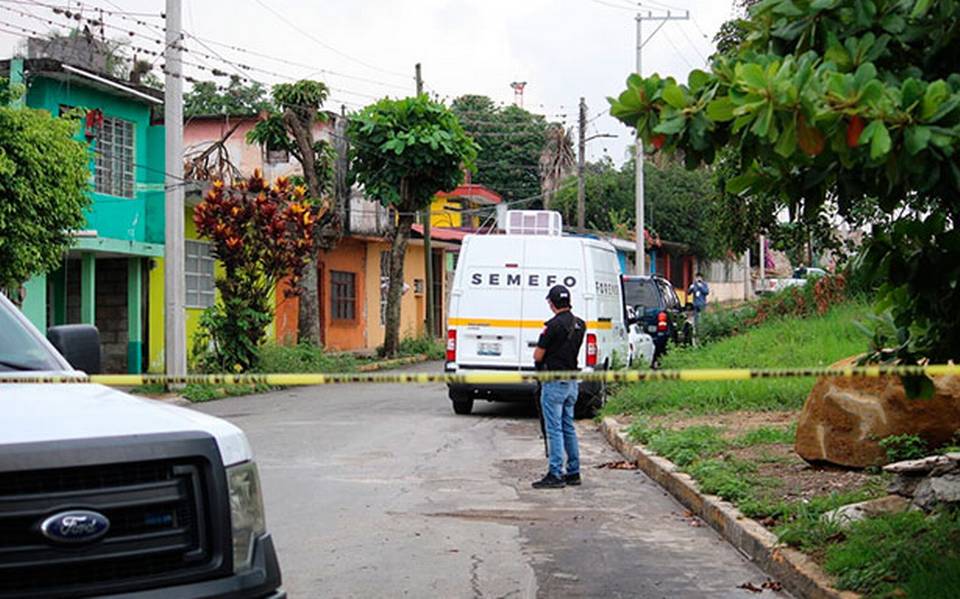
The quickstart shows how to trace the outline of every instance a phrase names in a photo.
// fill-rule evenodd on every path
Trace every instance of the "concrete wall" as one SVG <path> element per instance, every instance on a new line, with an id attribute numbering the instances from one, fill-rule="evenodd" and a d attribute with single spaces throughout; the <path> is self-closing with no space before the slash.
<path id="1" fill-rule="evenodd" d="M 353 350 L 367 347 L 367 319 L 370 311 L 365 308 L 367 269 L 367 243 L 361 240 L 346 238 L 331 252 L 321 252 L 319 261 L 320 269 L 319 275 L 322 320 L 324 329 L 323 336 L 325 347 L 331 350 Z M 356 287 L 355 318 L 351 320 L 333 319 L 331 273 L 333 271 L 354 273 Z M 378 311 L 373 311 L 373 316 L 379 319 Z M 379 265 L 379 255 L 375 256 Z M 378 283 L 379 279 L 373 279 Z"/>
<path id="2" fill-rule="evenodd" d="M 402 295 L 400 337 L 420 337 L 424 332 L 425 308 L 425 295 L 416 293 L 415 284 L 416 279 L 425 280 L 424 256 L 422 240 L 412 240 L 406 251 L 404 266 L 404 281 L 409 287 L 408 291 Z M 380 261 L 380 252 L 389 251 L 389 245 L 385 242 L 372 241 L 367 244 L 366 279 L 369 283 L 366 289 L 366 308 L 368 312 L 366 348 L 375 348 L 383 344 L 385 328 L 380 318 L 380 290 L 381 284 Z"/>

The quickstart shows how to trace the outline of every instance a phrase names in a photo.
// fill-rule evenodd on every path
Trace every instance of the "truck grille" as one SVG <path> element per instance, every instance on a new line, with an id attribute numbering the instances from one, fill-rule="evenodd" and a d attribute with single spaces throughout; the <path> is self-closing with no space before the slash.
<path id="1" fill-rule="evenodd" d="M 0 597 L 15 596 L 69 597 L 139 589 L 208 577 L 222 568 L 222 535 L 214 534 L 210 517 L 212 468 L 203 456 L 8 472 L 0 472 Z M 110 527 L 103 538 L 79 546 L 58 544 L 47 539 L 40 531 L 40 521 L 59 512 L 78 509 L 96 511 L 110 520 Z"/>

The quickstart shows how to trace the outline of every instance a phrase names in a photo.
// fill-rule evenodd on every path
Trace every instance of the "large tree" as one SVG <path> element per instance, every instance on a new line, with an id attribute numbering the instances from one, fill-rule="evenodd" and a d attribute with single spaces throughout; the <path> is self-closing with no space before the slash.
<path id="1" fill-rule="evenodd" d="M 400 322 L 404 259 L 411 228 L 419 211 L 428 206 L 438 191 L 452 190 L 462 181 L 464 169 L 473 169 L 478 146 L 465 132 L 453 112 L 442 104 L 432 101 L 425 95 L 397 100 L 384 99 L 365 108 L 350 121 L 348 130 L 351 146 L 352 169 L 369 197 L 376 199 L 396 212 L 396 223 L 391 232 L 390 277 L 388 291 L 384 351 L 387 356 L 395 355 L 399 347 Z"/>
<path id="2" fill-rule="evenodd" d="M 714 223 L 716 216 L 713 176 L 707 169 L 686 170 L 676 161 L 664 161 L 661 167 L 648 160 L 644 165 L 645 194 L 647 215 L 646 229 L 662 239 L 687 244 L 694 255 L 709 259 L 722 254 L 722 247 Z M 591 229 L 627 236 L 633 236 L 635 209 L 635 165 L 631 159 L 618 168 L 609 158 L 593 163 L 588 163 L 585 168 L 585 221 Z M 564 217 L 564 223 L 576 222 L 577 200 L 576 177 L 571 177 L 564 181 L 553 205 Z"/>
<path id="3" fill-rule="evenodd" d="M 727 55 L 715 55 L 710 72 L 692 71 L 685 86 L 670 78 L 630 76 L 625 92 L 612 101 L 611 113 L 631 127 L 637 127 L 643 142 L 682 152 L 689 166 L 713 161 L 722 148 L 732 148 L 739 160 L 724 187 L 744 205 L 760 204 L 764 213 L 786 209 L 795 221 L 811 223 L 834 211 L 846 219 L 873 202 L 889 216 L 889 226 L 875 228 L 866 240 L 858 265 L 881 285 L 880 306 L 889 306 L 898 331 L 892 356 L 910 363 L 924 357 L 937 361 L 960 359 L 960 235 L 956 228 L 960 213 L 960 78 L 955 71 L 960 37 L 960 7 L 956 0 L 764 0 L 751 8 L 743 43 Z"/>
<path id="4" fill-rule="evenodd" d="M 272 88 L 273 108 L 247 135 L 247 143 L 257 143 L 268 149 L 287 150 L 301 165 L 309 201 L 321 205 L 321 210 L 314 226 L 314 234 L 318 240 L 317 248 L 331 249 L 339 241 L 341 230 L 338 208 L 331 205 L 330 197 L 333 191 L 335 155 L 331 143 L 314 137 L 314 125 L 328 118 L 322 107 L 328 95 L 328 88 L 320 81 L 301 80 L 294 83 L 277 84 Z M 322 343 L 319 315 L 319 297 L 316 254 L 310 256 L 310 262 L 299 282 L 299 296 L 298 335 L 300 340 L 318 345 Z"/>
<path id="5" fill-rule="evenodd" d="M 245 85 L 237 75 L 232 75 L 226 89 L 221 90 L 215 81 L 200 81 L 194 84 L 189 92 L 184 95 L 184 116 L 189 117 L 201 115 L 244 115 L 257 114 L 265 110 L 273 110 L 273 105 L 268 96 L 268 91 L 264 85 L 255 81 Z"/>
<path id="6" fill-rule="evenodd" d="M 0 107 L 0 290 L 16 290 L 31 276 L 47 272 L 57 267 L 73 241 L 72 233 L 83 228 L 85 223 L 83 211 L 88 206 L 89 166 L 90 156 L 84 143 L 74 139 L 78 129 L 77 120 L 55 117 L 46 111 L 4 106 Z M 0 81 L 0 103 L 5 104 L 9 98 L 6 81 Z M 15 292 L 10 297 L 19 298 Z"/>
<path id="7" fill-rule="evenodd" d="M 450 106 L 465 130 L 480 146 L 477 162 L 477 173 L 473 180 L 501 194 L 507 201 L 533 197 L 541 193 L 541 158 L 547 145 L 548 123 L 544 117 L 515 106 L 497 107 L 489 97 L 477 95 L 464 95 L 454 100 Z"/>

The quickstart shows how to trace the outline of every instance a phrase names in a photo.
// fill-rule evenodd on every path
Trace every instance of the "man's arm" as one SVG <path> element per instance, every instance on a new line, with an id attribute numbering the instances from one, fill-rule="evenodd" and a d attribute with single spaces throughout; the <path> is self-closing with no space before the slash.
<path id="1" fill-rule="evenodd" d="M 539 346 L 535 348 L 533 356 L 535 363 L 541 363 L 544 358 L 546 353 L 546 349 Z"/>

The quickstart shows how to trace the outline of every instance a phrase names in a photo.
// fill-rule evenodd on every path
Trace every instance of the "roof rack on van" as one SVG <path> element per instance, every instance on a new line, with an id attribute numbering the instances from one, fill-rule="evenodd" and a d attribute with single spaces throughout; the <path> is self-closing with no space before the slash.
<path id="1" fill-rule="evenodd" d="M 560 213 L 555 211 L 535 210 L 513 210 L 506 213 L 506 234 L 511 235 L 532 235 L 561 236 L 563 232 L 562 227 L 562 218 Z"/>

